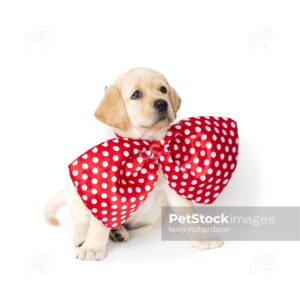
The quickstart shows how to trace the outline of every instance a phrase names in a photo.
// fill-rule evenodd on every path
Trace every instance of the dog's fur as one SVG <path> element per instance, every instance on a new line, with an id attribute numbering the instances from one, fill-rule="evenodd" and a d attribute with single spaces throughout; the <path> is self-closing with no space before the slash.
<path id="1" fill-rule="evenodd" d="M 169 126 L 176 119 L 176 114 L 181 104 L 181 100 L 174 88 L 168 82 L 164 76 L 156 71 L 144 68 L 135 68 L 122 75 L 110 86 L 106 89 L 104 97 L 96 110 L 95 115 L 97 119 L 113 128 L 114 132 L 124 137 L 139 139 L 158 140 L 164 137 Z M 167 205 L 174 206 L 185 206 L 192 207 L 192 202 L 182 198 L 168 186 L 160 169 L 159 171 L 159 179 L 147 200 L 127 221 L 124 225 L 116 229 L 109 229 L 93 216 L 84 205 L 70 179 L 64 190 L 51 199 L 46 206 L 45 213 L 46 220 L 53 225 L 59 225 L 58 221 L 55 217 L 55 212 L 59 205 L 67 203 L 73 218 L 75 230 L 75 244 L 78 248 L 77 258 L 84 260 L 100 260 L 104 258 L 109 237 L 115 241 L 128 241 L 129 234 L 146 232 L 160 226 L 161 222 L 161 207 Z M 193 245 L 200 249 L 216 248 L 222 246 L 223 242 L 207 238 L 206 240 L 194 241 Z M 154 102 L 158 99 L 167 102 L 167 109 L 163 114 L 154 108 Z M 141 94 L 138 99 L 132 99 L 132 94 L 138 90 Z M 163 93 L 160 87 L 164 87 Z"/>

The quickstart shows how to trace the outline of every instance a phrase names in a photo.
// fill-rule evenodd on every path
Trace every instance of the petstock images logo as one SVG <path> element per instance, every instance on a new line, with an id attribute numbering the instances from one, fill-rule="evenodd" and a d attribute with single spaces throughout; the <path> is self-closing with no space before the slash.
<path id="1" fill-rule="evenodd" d="M 162 240 L 170 241 L 195 240 L 207 239 L 208 236 L 212 237 L 216 237 L 222 240 L 227 241 L 300 241 L 300 207 L 213 207 L 204 206 L 202 207 L 164 207 L 162 212 L 164 221 L 162 228 Z"/>

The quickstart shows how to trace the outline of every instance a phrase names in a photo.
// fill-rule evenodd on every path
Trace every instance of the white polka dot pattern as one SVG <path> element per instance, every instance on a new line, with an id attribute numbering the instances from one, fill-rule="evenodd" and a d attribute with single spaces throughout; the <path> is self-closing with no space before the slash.
<path id="1" fill-rule="evenodd" d="M 187 200 L 205 204 L 209 204 L 215 201 L 229 181 L 236 167 L 238 151 L 238 134 L 236 122 L 229 118 L 207 117 L 195 117 L 183 120 L 171 126 L 163 140 L 157 141 L 136 140 L 127 138 L 117 137 L 93 147 L 74 161 L 69 165 L 70 175 L 76 189 L 86 206 L 96 218 L 109 228 L 117 228 L 129 218 L 147 198 L 154 187 L 158 177 L 158 166 L 160 165 L 164 175 L 170 187 Z"/>

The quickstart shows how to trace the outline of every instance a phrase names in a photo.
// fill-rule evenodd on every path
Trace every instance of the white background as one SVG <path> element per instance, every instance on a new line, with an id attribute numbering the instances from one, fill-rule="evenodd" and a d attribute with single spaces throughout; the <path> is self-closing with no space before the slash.
<path id="1" fill-rule="evenodd" d="M 165 75 L 181 95 L 183 103 L 179 118 L 198 115 L 230 116 L 238 121 L 241 145 L 238 168 L 231 182 L 218 201 L 217 205 L 299 205 L 299 104 L 300 34 L 299 1 L 190 1 L 132 1 L 11 1 L 0 3 L 0 47 L 1 205 L 1 240 L 0 271 L 3 276 L 1 292 L 6 294 L 5 299 L 61 299 L 65 298 L 132 299 L 213 299 L 220 298 L 243 299 L 285 297 L 297 298 L 299 274 L 299 243 L 249 243 L 226 243 L 222 249 L 199 252 L 186 243 L 161 242 L 159 231 L 135 238 L 122 245 L 110 244 L 107 257 L 103 262 L 82 262 L 75 259 L 70 218 L 66 208 L 58 212 L 62 227 L 54 228 L 46 224 L 42 217 L 42 210 L 48 198 L 62 188 L 67 172 L 67 164 L 91 146 L 103 140 L 106 128 L 93 117 L 94 111 L 103 94 L 104 87 L 129 68 L 143 66 L 157 69 Z"/>

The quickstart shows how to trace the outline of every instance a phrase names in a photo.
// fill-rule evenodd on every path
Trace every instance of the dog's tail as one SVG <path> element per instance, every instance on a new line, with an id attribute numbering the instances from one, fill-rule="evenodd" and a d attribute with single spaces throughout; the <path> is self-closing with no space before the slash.
<path id="1" fill-rule="evenodd" d="M 65 192 L 61 191 L 58 193 L 49 200 L 45 207 L 44 211 L 44 215 L 45 219 L 48 223 L 52 225 L 57 226 L 60 224 L 58 219 L 56 217 L 56 212 L 58 208 L 66 202 L 64 193 Z"/>

